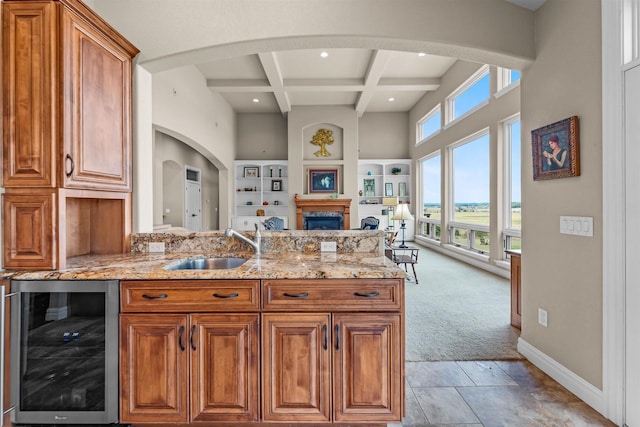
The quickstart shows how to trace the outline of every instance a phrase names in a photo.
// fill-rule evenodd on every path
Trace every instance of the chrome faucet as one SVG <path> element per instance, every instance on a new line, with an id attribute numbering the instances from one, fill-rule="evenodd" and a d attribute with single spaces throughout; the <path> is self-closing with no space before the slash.
<path id="1" fill-rule="evenodd" d="M 254 235 L 254 239 L 252 240 L 241 234 L 231 228 L 226 228 L 225 235 L 228 237 L 235 237 L 251 245 L 254 250 L 255 255 L 261 253 L 260 245 L 261 247 L 261 236 L 258 224 L 255 224 L 255 228 L 256 230 Z"/>

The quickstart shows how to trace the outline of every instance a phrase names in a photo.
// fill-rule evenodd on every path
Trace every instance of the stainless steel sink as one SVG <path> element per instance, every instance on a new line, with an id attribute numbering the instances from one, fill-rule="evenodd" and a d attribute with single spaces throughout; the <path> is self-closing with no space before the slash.
<path id="1" fill-rule="evenodd" d="M 165 267 L 165 269 L 172 270 L 205 270 L 226 269 L 230 269 L 238 267 L 245 263 L 248 259 L 247 258 L 233 257 L 213 257 L 211 258 L 205 258 L 189 259 L 170 264 Z"/>

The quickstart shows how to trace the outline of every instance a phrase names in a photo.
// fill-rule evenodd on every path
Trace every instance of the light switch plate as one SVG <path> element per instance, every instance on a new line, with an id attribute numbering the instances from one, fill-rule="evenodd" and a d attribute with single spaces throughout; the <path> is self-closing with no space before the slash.
<path id="1" fill-rule="evenodd" d="M 593 217 L 564 216 L 560 216 L 560 234 L 568 234 L 575 235 L 593 237 Z"/>
<path id="2" fill-rule="evenodd" d="M 164 253 L 165 251 L 165 243 L 163 242 L 149 242 L 148 245 L 148 252 L 151 253 Z"/>

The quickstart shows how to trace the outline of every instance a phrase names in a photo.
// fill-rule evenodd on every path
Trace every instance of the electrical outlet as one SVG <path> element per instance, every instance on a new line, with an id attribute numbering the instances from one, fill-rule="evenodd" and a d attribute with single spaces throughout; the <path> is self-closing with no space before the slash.
<path id="1" fill-rule="evenodd" d="M 323 252 L 336 252 L 337 248 L 337 246 L 336 242 L 321 242 L 321 246 L 320 250 Z"/>
<path id="2" fill-rule="evenodd" d="M 165 251 L 165 243 L 163 242 L 149 242 L 148 245 L 148 252 L 151 253 L 164 253 Z"/>
<path id="3" fill-rule="evenodd" d="M 538 323 L 544 327 L 548 327 L 548 315 L 547 310 L 540 308 L 538 308 Z"/>

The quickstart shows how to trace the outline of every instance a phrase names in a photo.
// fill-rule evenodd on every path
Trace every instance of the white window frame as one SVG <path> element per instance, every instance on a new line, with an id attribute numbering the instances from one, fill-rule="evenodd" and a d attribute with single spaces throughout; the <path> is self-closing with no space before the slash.
<path id="1" fill-rule="evenodd" d="M 416 211 L 416 213 L 418 224 L 418 234 L 435 242 L 440 242 L 442 238 L 442 232 L 443 208 L 442 195 L 440 198 L 441 212 L 440 219 L 424 218 L 421 212 Z M 419 171 L 419 183 L 418 202 L 420 206 L 424 209 L 423 186 L 423 170 L 422 166 L 424 162 L 435 157 L 440 157 L 440 163 L 442 166 L 442 157 L 443 155 L 442 150 L 437 150 L 422 158 L 418 159 L 417 163 Z M 422 233 L 423 228 L 426 223 L 430 224 L 429 229 L 430 231 L 427 235 Z M 443 172 L 441 166 L 440 173 L 440 186 L 442 189 L 443 181 Z M 440 227 L 440 237 L 436 237 L 436 227 Z"/>
<path id="2" fill-rule="evenodd" d="M 502 141 L 504 157 L 503 170 L 503 199 L 505 202 L 502 207 L 503 220 L 504 226 L 502 232 L 503 248 L 506 249 L 509 247 L 509 240 L 512 238 L 522 238 L 521 229 L 515 229 L 511 227 L 511 206 L 512 202 L 511 197 L 511 185 L 512 181 L 511 166 L 511 147 L 512 143 L 511 138 L 511 126 L 515 123 L 521 121 L 520 113 L 505 120 L 501 123 L 502 127 Z M 503 259 L 507 259 L 507 255 L 503 251 Z"/>
<path id="3" fill-rule="evenodd" d="M 416 146 L 420 145 L 436 135 L 442 130 L 442 116 L 441 104 L 439 103 L 421 119 L 417 122 L 416 127 Z M 440 113 L 440 125 L 438 129 L 432 133 L 426 136 L 422 134 L 422 125 L 434 117 L 438 113 Z"/>
<path id="4" fill-rule="evenodd" d="M 447 146 L 448 168 L 447 178 L 449 183 L 448 188 L 449 188 L 448 213 L 448 229 L 446 230 L 449 234 L 449 241 L 451 246 L 488 256 L 488 252 L 474 248 L 472 242 L 476 231 L 485 232 L 490 234 L 490 225 L 475 224 L 459 222 L 455 221 L 455 208 L 454 149 L 485 136 L 490 137 L 490 128 L 486 127 L 454 143 Z M 467 229 L 469 238 L 466 245 L 455 244 L 453 238 L 454 228 Z M 441 234 L 445 231 L 441 229 Z"/>
<path id="5" fill-rule="evenodd" d="M 468 111 L 457 117 L 454 117 L 454 110 L 455 100 L 468 89 L 486 76 L 490 74 L 490 65 L 484 65 L 445 99 L 445 106 L 444 110 L 445 118 L 445 129 L 473 113 L 488 104 L 492 94 L 490 92 L 488 98 Z"/>
<path id="6" fill-rule="evenodd" d="M 520 85 L 521 78 L 514 82 L 513 83 L 512 78 L 511 72 L 519 70 L 508 69 L 510 68 L 497 67 L 497 91 L 494 96 L 497 99 L 514 89 Z"/>

